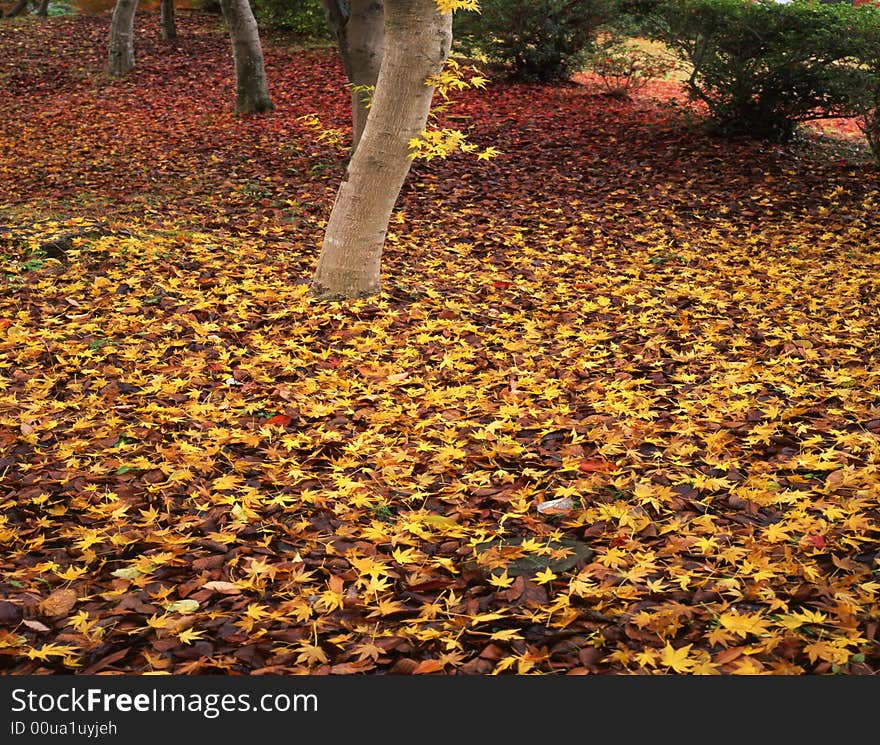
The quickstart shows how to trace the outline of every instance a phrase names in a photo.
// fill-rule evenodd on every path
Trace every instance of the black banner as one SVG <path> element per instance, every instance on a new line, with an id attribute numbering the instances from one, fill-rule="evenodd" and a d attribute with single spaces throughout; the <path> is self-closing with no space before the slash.
<path id="1" fill-rule="evenodd" d="M 637 676 L 196 676 L 8 676 L 0 678 L 0 743 L 142 742 L 189 743 L 194 737 L 215 744 L 281 739 L 290 742 L 318 738 L 334 743 L 350 737 L 379 736 L 383 742 L 411 742 L 414 737 L 473 742 L 474 738 L 499 737 L 515 742 L 567 734 L 609 738 L 616 742 L 656 741 L 657 735 L 715 737 L 738 728 L 753 729 L 763 743 L 774 733 L 788 743 L 802 731 L 806 742 L 817 742 L 822 728 L 849 736 L 872 732 L 870 704 L 877 700 L 878 684 L 869 678 Z"/>

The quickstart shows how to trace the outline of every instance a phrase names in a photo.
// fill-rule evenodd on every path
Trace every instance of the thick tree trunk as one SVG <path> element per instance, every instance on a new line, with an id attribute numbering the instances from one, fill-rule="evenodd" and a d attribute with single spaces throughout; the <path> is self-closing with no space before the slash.
<path id="1" fill-rule="evenodd" d="M 162 38 L 166 41 L 176 40 L 177 36 L 177 32 L 175 19 L 174 0 L 161 0 L 161 18 Z"/>
<path id="2" fill-rule="evenodd" d="M 232 43 L 236 72 L 236 97 L 235 112 L 241 114 L 262 113 L 272 110 L 273 106 L 269 94 L 258 27 L 248 0 L 221 0 L 221 7 L 228 26 Z"/>
<path id="3" fill-rule="evenodd" d="M 384 53 L 384 8 L 382 0 L 322 0 L 328 24 L 337 41 L 348 80 L 353 87 L 351 96 L 353 136 L 352 141 L 352 154 L 359 143 L 367 118 L 372 91 L 364 89 L 374 89 Z"/>
<path id="4" fill-rule="evenodd" d="M 10 9 L 9 9 L 5 15 L 6 18 L 9 18 L 17 16 L 23 13 L 27 10 L 28 4 L 28 0 L 20 0 Z"/>
<path id="5" fill-rule="evenodd" d="M 117 0 L 112 19 L 109 41 L 108 64 L 108 71 L 111 77 L 123 77 L 135 67 L 133 37 L 133 31 L 137 0 Z"/>
<path id="6" fill-rule="evenodd" d="M 48 17 L 49 0 L 40 0 L 37 11 L 37 16 L 42 17 Z"/>
<path id="7" fill-rule="evenodd" d="M 321 297 L 352 297 L 376 293 L 380 288 L 380 264 L 387 228 L 391 214 L 411 165 L 409 141 L 422 133 L 427 123 L 433 91 L 426 81 L 441 70 L 449 53 L 452 37 L 452 14 L 440 14 L 435 0 L 385 0 L 385 52 L 368 119 L 359 144 L 349 164 L 346 180 L 341 184 L 329 219 L 317 268 L 312 281 L 312 293 Z"/>

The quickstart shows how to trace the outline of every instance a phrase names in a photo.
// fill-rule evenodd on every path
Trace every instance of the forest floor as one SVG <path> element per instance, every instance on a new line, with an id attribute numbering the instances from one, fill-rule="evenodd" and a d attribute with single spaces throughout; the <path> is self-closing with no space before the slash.
<path id="1" fill-rule="evenodd" d="M 389 231 L 381 295 L 349 302 L 320 302 L 307 294 L 324 226 L 345 163 L 348 94 L 333 50 L 297 48 L 271 36 L 263 44 L 275 112 L 263 117 L 235 118 L 230 42 L 214 17 L 181 12 L 179 41 L 164 45 L 155 12 L 137 16 L 135 72 L 120 82 L 104 75 L 109 15 L 0 22 L 0 668 L 10 674 L 104 673 L 531 674 L 873 674 L 879 670 L 880 380 L 877 316 L 880 281 L 880 173 L 849 121 L 823 132 L 809 128 L 787 145 L 712 139 L 686 102 L 657 88 L 617 101 L 582 82 L 548 87 L 492 81 L 485 90 L 456 92 L 444 119 L 502 154 L 486 162 L 465 154 L 414 163 Z"/>

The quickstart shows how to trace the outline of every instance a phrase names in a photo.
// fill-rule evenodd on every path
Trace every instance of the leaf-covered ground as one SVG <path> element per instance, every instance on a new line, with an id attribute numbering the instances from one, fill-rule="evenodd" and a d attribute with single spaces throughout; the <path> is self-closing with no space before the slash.
<path id="1" fill-rule="evenodd" d="M 321 303 L 306 294 L 346 145 L 316 131 L 347 127 L 347 95 L 333 50 L 296 48 L 272 37 L 263 42 L 276 112 L 264 118 L 236 119 L 229 42 L 214 18 L 183 12 L 178 43 L 163 45 L 155 13 L 141 13 L 137 21 L 136 72 L 116 83 L 103 74 L 109 15 L 0 23 L 0 245 L 3 293 L 0 299 L 0 667 L 8 673 L 328 673 L 873 674 L 879 669 L 880 379 L 877 320 L 880 279 L 880 175 L 859 142 L 806 134 L 787 147 L 703 136 L 686 106 L 650 97 L 615 102 L 585 84 L 548 87 L 502 84 L 457 94 L 447 119 L 503 154 L 487 163 L 465 156 L 415 163 L 391 227 L 381 296 L 350 302 Z"/>

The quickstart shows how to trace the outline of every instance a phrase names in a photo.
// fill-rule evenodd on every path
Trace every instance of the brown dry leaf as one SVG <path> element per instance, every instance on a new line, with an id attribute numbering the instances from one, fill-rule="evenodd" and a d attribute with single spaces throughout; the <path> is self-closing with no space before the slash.
<path id="1" fill-rule="evenodd" d="M 84 675 L 93 675 L 125 657 L 131 650 L 128 648 L 122 648 L 102 658 L 89 667 L 82 671 Z"/>
<path id="2" fill-rule="evenodd" d="M 22 619 L 22 610 L 19 605 L 6 601 L 0 601 L 0 625 L 13 626 L 19 623 Z"/>
<path id="3" fill-rule="evenodd" d="M 39 610 L 44 616 L 55 617 L 65 615 L 73 608 L 77 601 L 77 595 L 75 591 L 69 588 L 60 588 L 54 592 L 39 604 Z"/>
<path id="4" fill-rule="evenodd" d="M 419 666 L 419 663 L 411 658 L 407 657 L 400 657 L 389 670 L 389 674 L 399 674 L 408 675 L 413 674 L 414 670 Z"/>
<path id="5" fill-rule="evenodd" d="M 443 663 L 438 660 L 431 659 L 421 661 L 412 671 L 412 674 L 428 674 L 441 672 L 445 669 Z"/>
<path id="6" fill-rule="evenodd" d="M 241 587 L 235 583 L 224 581 L 216 580 L 205 583 L 202 587 L 209 590 L 223 594 L 232 595 L 236 595 L 241 593 Z"/>
<path id="7" fill-rule="evenodd" d="M 44 632 L 50 631 L 50 628 L 38 621 L 27 619 L 23 619 L 21 622 L 23 625 L 35 631 Z"/>
<path id="8" fill-rule="evenodd" d="M 361 661 L 340 663 L 330 667 L 330 673 L 336 675 L 345 675 L 360 674 L 369 671 L 376 666 L 369 660 L 359 660 Z"/>
<path id="9" fill-rule="evenodd" d="M 734 647 L 722 651 L 715 655 L 714 662 L 719 665 L 722 665 L 730 662 L 740 657 L 744 651 L 742 647 Z"/>

